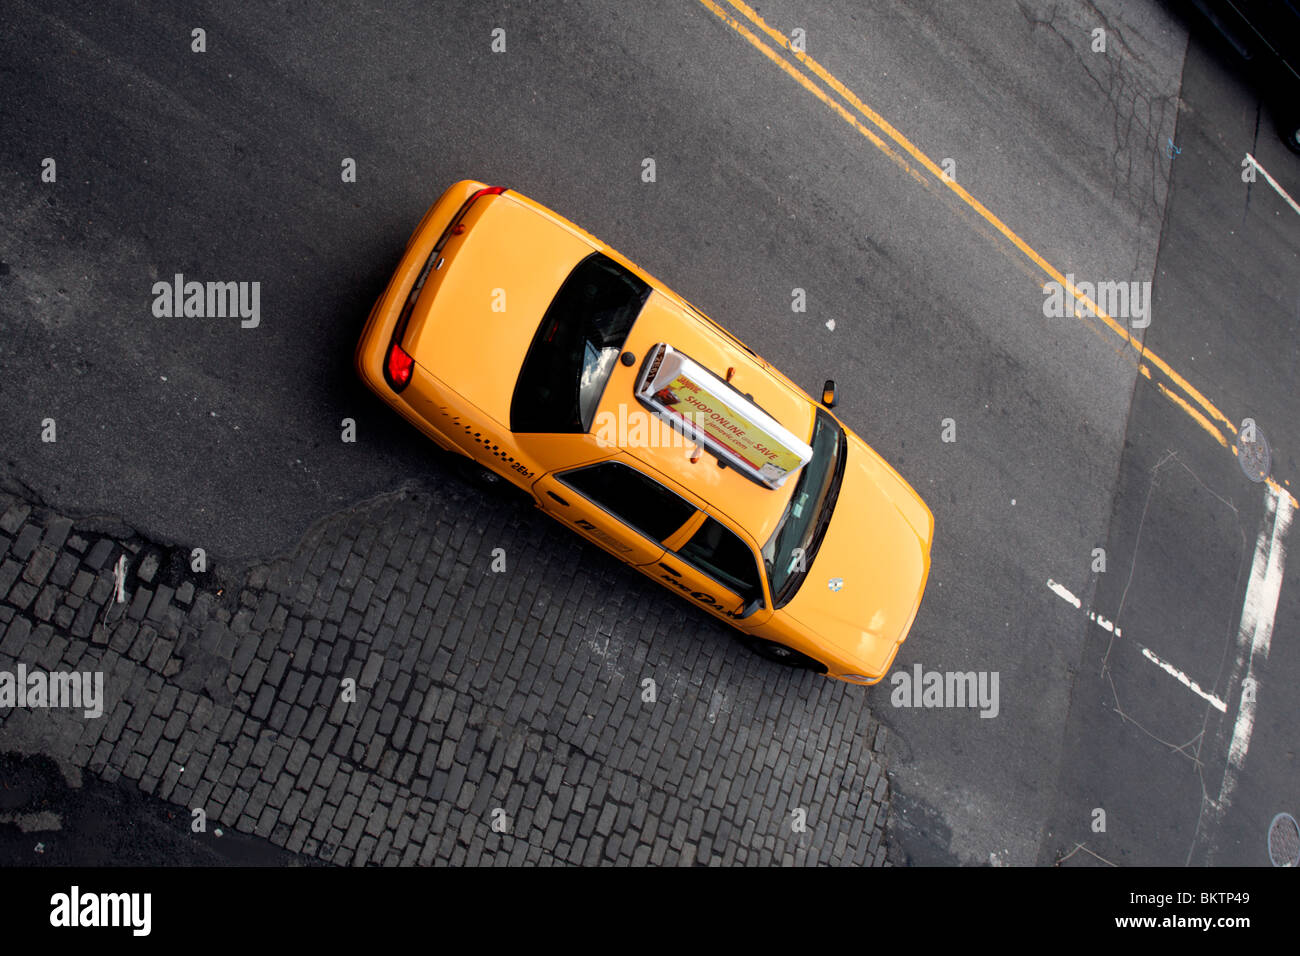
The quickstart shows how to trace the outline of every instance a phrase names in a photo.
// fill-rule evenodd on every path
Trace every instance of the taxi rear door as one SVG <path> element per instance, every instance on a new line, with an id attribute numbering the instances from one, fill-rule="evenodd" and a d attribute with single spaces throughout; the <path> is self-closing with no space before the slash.
<path id="1" fill-rule="evenodd" d="M 659 561 L 664 555 L 663 540 L 670 538 L 696 511 L 695 507 L 640 470 L 617 458 L 564 471 L 549 473 L 533 484 L 533 492 L 539 507 L 615 556 L 644 570 Z"/>

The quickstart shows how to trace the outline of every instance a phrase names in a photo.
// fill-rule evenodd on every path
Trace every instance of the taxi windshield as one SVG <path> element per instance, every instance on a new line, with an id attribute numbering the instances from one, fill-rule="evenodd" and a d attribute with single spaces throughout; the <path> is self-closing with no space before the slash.
<path id="1" fill-rule="evenodd" d="M 648 295 L 648 284 L 603 254 L 596 253 L 584 259 L 566 279 L 540 323 L 521 368 L 512 399 L 509 424 L 513 432 L 572 433 L 590 431 L 595 411 L 620 351 Z"/>
<path id="2" fill-rule="evenodd" d="M 846 455 L 844 432 L 836 421 L 819 407 L 811 441 L 812 459 L 802 468 L 790 500 L 778 525 L 762 552 L 775 606 L 779 609 L 793 598 L 812 564 L 832 515 L 844 470 Z"/>

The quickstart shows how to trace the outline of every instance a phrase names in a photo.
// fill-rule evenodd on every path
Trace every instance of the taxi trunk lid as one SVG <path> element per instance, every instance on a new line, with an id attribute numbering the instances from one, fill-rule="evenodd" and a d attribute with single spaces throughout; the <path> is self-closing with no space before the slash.
<path id="1" fill-rule="evenodd" d="M 403 339 L 403 347 L 420 367 L 442 381 L 453 376 L 464 397 L 502 424 L 508 423 L 511 396 L 523 358 L 539 323 L 553 297 L 575 265 L 594 250 L 585 239 L 507 193 L 477 199 L 461 221 L 464 231 L 450 236 L 434 262 Z"/>

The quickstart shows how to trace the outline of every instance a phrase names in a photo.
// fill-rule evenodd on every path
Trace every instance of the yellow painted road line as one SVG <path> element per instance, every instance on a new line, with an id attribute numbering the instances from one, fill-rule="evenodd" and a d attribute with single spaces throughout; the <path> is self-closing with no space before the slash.
<path id="1" fill-rule="evenodd" d="M 1141 343 L 1120 323 L 1066 280 L 1059 270 L 1041 256 L 1007 225 L 960 185 L 924 153 L 877 112 L 865 103 L 821 64 L 806 53 L 790 46 L 790 39 L 770 25 L 742 0 L 726 0 L 736 9 L 818 77 L 916 160 L 1003 235 L 1029 259 L 1081 302 L 1116 334 L 1137 350 L 1143 350 Z M 1212 416 L 1236 432 L 1236 427 L 1225 415 L 1159 356 L 1148 351 L 1143 354 Z"/>
<path id="2" fill-rule="evenodd" d="M 1025 256 L 1139 354 L 1141 362 L 1149 362 L 1198 405 L 1200 410 L 1173 391 L 1157 383 L 1160 392 L 1188 413 L 1191 418 L 1223 447 L 1232 448 L 1218 423 L 1235 435 L 1238 428 L 1219 408 L 1160 357 L 1148 349 L 1121 324 L 1087 296 L 1080 295 L 1078 289 L 1007 225 L 953 179 L 947 176 L 937 164 L 819 63 L 804 52 L 793 48 L 789 38 L 768 24 L 742 0 L 725 0 L 736 11 L 833 90 L 902 151 L 892 148 L 874 131 L 863 125 L 858 119 L 739 20 L 713 0 L 699 0 L 703 5 L 798 83 L 841 116 L 901 168 L 924 185 L 930 185 L 916 167 L 923 168 L 993 227 Z M 1149 368 L 1141 366 L 1142 374 L 1151 379 Z"/>
<path id="3" fill-rule="evenodd" d="M 1292 508 L 1300 507 L 1300 502 L 1277 482 L 1272 476 L 1265 478 L 1265 484 L 1280 496 L 1283 496 L 1290 501 Z"/>
<path id="4" fill-rule="evenodd" d="M 905 159 L 887 145 L 875 132 L 863 125 L 847 110 L 767 45 L 742 24 L 711 0 L 699 0 L 708 8 L 789 75 L 793 79 L 837 113 L 905 171 L 924 184 L 926 180 Z"/>
<path id="5" fill-rule="evenodd" d="M 1008 239 L 1028 258 L 1099 318 L 1118 336 L 1139 351 L 1143 350 L 1142 345 L 1123 324 L 1114 319 L 1088 297 L 1079 295 L 1077 288 L 1002 221 L 952 178 L 945 175 L 939 166 L 820 64 L 804 52 L 793 48 L 788 38 L 765 22 L 756 12 L 741 0 L 727 0 L 731 5 L 833 89 L 860 113 Z M 1220 421 L 1235 433 L 1236 427 L 1221 411 L 1161 359 L 1150 351 L 1143 351 L 1143 356 L 1164 373 L 1199 404 L 1211 417 Z M 706 6 L 712 7 L 735 26 L 741 25 L 709 0 L 702 0 Z M 750 41 L 762 44 L 756 37 Z"/>
<path id="6" fill-rule="evenodd" d="M 1201 412 L 1194 408 L 1181 396 L 1166 387 L 1163 383 L 1155 382 L 1156 388 L 1160 393 L 1180 407 L 1218 441 L 1225 449 L 1230 447 L 1226 439 L 1219 430 L 1210 423 Z M 1231 450 L 1235 452 L 1235 447 Z"/>

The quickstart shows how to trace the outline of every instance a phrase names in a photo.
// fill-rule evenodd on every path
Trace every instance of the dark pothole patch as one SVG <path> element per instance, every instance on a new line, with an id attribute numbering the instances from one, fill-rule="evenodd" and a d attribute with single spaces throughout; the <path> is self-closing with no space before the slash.
<path id="1" fill-rule="evenodd" d="M 17 822 L 0 823 L 0 866 L 206 866 L 219 865 L 254 866 L 322 866 L 320 860 L 287 851 L 262 838 L 232 831 L 209 818 L 205 833 L 192 832 L 190 810 L 146 793 L 124 777 L 113 784 L 84 772 L 82 788 L 69 786 L 55 762 L 47 756 L 0 753 L 0 813 L 7 817 L 48 815 L 49 827 L 24 830 Z"/>

